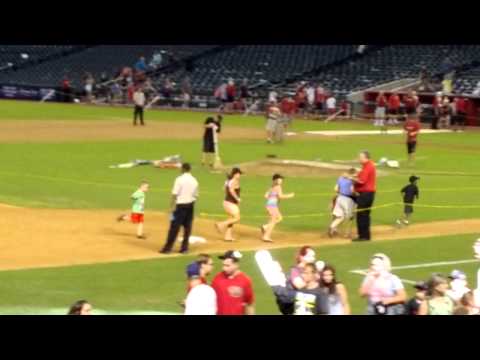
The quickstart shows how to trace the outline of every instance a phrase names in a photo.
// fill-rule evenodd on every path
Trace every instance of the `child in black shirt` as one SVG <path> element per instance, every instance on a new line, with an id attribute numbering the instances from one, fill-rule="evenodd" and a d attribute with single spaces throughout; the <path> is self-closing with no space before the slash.
<path id="1" fill-rule="evenodd" d="M 419 190 L 416 183 L 420 178 L 412 175 L 409 179 L 410 184 L 405 186 L 401 191 L 403 195 L 404 209 L 404 215 L 402 219 L 398 219 L 397 222 L 398 226 L 404 225 L 408 225 L 410 216 L 413 212 L 413 206 L 414 200 L 419 198 Z"/>

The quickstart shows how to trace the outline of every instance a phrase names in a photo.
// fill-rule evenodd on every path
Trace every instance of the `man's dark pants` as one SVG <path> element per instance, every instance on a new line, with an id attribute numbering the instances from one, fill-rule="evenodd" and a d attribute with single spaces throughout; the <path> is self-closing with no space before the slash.
<path id="1" fill-rule="evenodd" d="M 189 204 L 181 204 L 177 205 L 175 210 L 173 214 L 173 218 L 171 221 L 166 244 L 162 250 L 164 252 L 170 252 L 173 247 L 179 232 L 181 226 L 185 227 L 184 228 L 184 234 L 180 252 L 181 251 L 188 251 L 189 239 L 191 232 L 194 214 L 194 203 Z"/>
<path id="2" fill-rule="evenodd" d="M 357 226 L 358 238 L 365 240 L 370 240 L 371 236 L 370 231 L 370 209 L 373 205 L 375 194 L 374 192 L 363 192 L 358 195 L 357 200 L 357 216 L 356 214 Z M 369 210 L 363 210 L 367 208 Z"/>
<path id="3" fill-rule="evenodd" d="M 134 120 L 133 124 L 136 125 L 137 123 L 137 119 L 139 116 L 140 120 L 140 124 L 143 125 L 144 125 L 144 117 L 143 113 L 144 113 L 143 107 L 135 105 L 134 112 Z"/>

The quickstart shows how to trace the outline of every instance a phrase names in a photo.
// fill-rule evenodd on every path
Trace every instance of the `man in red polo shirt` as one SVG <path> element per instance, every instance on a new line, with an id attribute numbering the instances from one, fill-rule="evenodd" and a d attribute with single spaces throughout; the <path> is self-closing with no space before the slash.
<path id="1" fill-rule="evenodd" d="M 392 93 L 388 99 L 388 118 L 387 122 L 390 124 L 396 124 L 398 123 L 397 118 L 398 117 L 401 103 L 398 94 L 394 92 L 392 92 Z"/>
<path id="2" fill-rule="evenodd" d="M 407 138 L 407 145 L 408 161 L 410 165 L 414 160 L 417 142 L 417 136 L 420 132 L 421 126 L 419 121 L 417 115 L 409 116 L 409 119 L 405 122 L 404 127 L 405 132 L 406 130 Z"/>
<path id="3" fill-rule="evenodd" d="M 254 294 L 251 279 L 239 270 L 239 261 L 242 256 L 240 252 L 236 251 L 227 251 L 224 255 L 219 257 L 223 262 L 223 271 L 215 276 L 212 286 L 216 293 L 217 297 L 217 315 L 254 315 Z"/>
<path id="4" fill-rule="evenodd" d="M 357 204 L 357 213 L 356 217 L 357 225 L 358 238 L 351 240 L 354 241 L 368 241 L 371 239 L 370 230 L 370 215 L 371 211 L 370 209 L 373 205 L 376 188 L 376 172 L 375 163 L 370 159 L 370 155 L 368 151 L 362 151 L 359 155 L 359 161 L 362 166 L 362 170 L 358 174 L 355 183 L 354 190 L 358 195 L 356 200 Z"/>

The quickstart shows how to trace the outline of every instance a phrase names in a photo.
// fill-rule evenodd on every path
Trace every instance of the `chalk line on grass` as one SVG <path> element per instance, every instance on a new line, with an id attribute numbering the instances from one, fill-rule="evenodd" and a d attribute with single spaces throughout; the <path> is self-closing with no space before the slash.
<path id="1" fill-rule="evenodd" d="M 379 130 L 342 130 L 336 131 L 332 130 L 322 131 L 306 131 L 303 133 L 310 135 L 337 136 L 341 136 L 362 135 L 399 135 L 404 134 L 404 130 L 400 130 L 396 129 L 397 130 L 390 130 L 389 129 L 387 133 L 383 133 Z M 438 130 L 424 129 L 421 133 L 428 134 L 447 133 L 451 133 L 451 130 Z"/>

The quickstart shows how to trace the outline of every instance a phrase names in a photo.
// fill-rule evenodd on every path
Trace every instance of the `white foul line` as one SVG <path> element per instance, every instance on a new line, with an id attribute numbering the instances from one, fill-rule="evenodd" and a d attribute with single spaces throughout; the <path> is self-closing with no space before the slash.
<path id="1" fill-rule="evenodd" d="M 480 261 L 477 259 L 468 259 L 466 260 L 447 261 L 430 263 L 419 264 L 407 265 L 392 267 L 391 270 L 399 270 L 408 269 L 423 268 L 450 265 L 462 264 L 478 262 Z M 360 269 L 358 270 L 351 270 L 350 272 L 355 274 L 362 275 L 367 275 L 367 269 Z M 405 279 L 399 279 L 404 282 L 413 284 L 416 282 L 411 280 Z"/>

